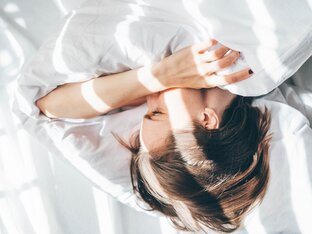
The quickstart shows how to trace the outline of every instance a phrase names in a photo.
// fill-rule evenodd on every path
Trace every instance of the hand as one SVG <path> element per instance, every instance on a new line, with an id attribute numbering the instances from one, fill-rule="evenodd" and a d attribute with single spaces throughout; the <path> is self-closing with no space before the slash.
<path id="1" fill-rule="evenodd" d="M 206 51 L 218 43 L 216 40 L 209 40 L 183 49 L 167 57 L 154 66 L 153 71 L 154 75 L 168 88 L 195 88 L 193 89 L 209 88 L 234 83 L 249 78 L 252 72 L 249 68 L 227 75 L 220 76 L 216 75 L 217 72 L 234 64 L 240 56 L 240 53 L 236 51 L 230 51 L 230 49 L 224 46 L 219 47 L 219 48 L 209 52 Z"/>

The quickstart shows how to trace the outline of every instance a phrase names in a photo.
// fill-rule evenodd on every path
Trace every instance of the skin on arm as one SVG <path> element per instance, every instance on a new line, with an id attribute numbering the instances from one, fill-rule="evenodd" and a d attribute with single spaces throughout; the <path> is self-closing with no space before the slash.
<path id="1" fill-rule="evenodd" d="M 142 102 L 145 96 L 172 88 L 191 88 L 195 89 L 208 88 L 224 85 L 240 81 L 250 77 L 250 69 L 247 68 L 238 72 L 228 75 L 222 76 L 218 76 L 214 73 L 230 66 L 239 58 L 240 54 L 224 46 L 207 53 L 208 49 L 217 43 L 215 40 L 209 40 L 183 49 L 165 58 L 156 64 L 116 74 L 95 78 L 84 82 L 64 84 L 58 87 L 45 96 L 37 100 L 36 104 L 43 114 L 51 118 L 92 118 L 117 108 L 127 105 L 131 105 Z"/>
<path id="2" fill-rule="evenodd" d="M 37 101 L 36 104 L 39 108 L 47 117 L 54 118 L 91 118 L 100 115 L 117 108 L 127 105 L 133 105 L 143 101 L 142 98 L 152 93 L 161 91 L 166 89 L 166 88 L 152 73 L 146 66 L 142 68 L 136 69 L 116 74 L 95 78 L 84 82 L 74 83 L 69 83 L 58 87 L 47 95 Z"/>

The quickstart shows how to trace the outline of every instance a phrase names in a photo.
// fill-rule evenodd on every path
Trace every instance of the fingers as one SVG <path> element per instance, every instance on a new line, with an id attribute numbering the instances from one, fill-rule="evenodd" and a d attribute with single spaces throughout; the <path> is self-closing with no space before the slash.
<path id="1" fill-rule="evenodd" d="M 204 41 L 196 44 L 192 46 L 192 48 L 193 52 L 198 53 L 203 53 L 209 49 L 209 48 L 218 43 L 216 40 L 212 39 L 210 40 Z"/>
<path id="2" fill-rule="evenodd" d="M 225 55 L 230 49 L 224 46 L 221 46 L 221 47 L 213 51 L 204 53 L 198 55 L 199 57 L 200 62 L 212 62 L 219 59 L 223 58 Z"/>
<path id="3" fill-rule="evenodd" d="M 202 65 L 204 68 L 201 69 L 205 70 L 206 74 L 211 74 L 221 70 L 228 67 L 232 65 L 237 61 L 240 56 L 240 53 L 236 51 L 231 51 L 230 53 L 226 55 L 222 58 L 218 60 L 208 63 Z"/>
<path id="4" fill-rule="evenodd" d="M 211 88 L 213 87 L 226 85 L 235 83 L 249 78 L 253 73 L 250 68 L 247 68 L 240 71 L 227 75 L 220 76 L 218 75 L 211 75 L 206 77 L 205 80 L 207 87 L 205 88 Z"/>

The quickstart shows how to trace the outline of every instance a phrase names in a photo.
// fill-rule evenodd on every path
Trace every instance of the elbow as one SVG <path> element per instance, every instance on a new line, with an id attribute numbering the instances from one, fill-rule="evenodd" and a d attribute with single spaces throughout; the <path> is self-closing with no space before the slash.
<path id="1" fill-rule="evenodd" d="M 57 116 L 51 113 L 55 112 L 53 110 L 53 106 L 49 102 L 46 97 L 47 96 L 43 97 L 39 99 L 35 102 L 35 104 L 42 114 L 43 114 L 49 118 L 57 118 Z"/>

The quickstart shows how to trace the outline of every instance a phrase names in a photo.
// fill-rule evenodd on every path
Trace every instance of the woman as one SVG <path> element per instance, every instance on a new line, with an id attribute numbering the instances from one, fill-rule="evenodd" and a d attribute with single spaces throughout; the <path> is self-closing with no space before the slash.
<path id="1" fill-rule="evenodd" d="M 96 78 L 83 83 L 65 84 L 37 101 L 37 105 L 44 114 L 52 118 L 90 118 L 124 106 L 137 105 L 147 100 L 148 112 L 144 117 L 139 133 L 135 134 L 129 145 L 117 136 L 120 143 L 129 149 L 133 154 L 131 162 L 131 175 L 134 191 L 155 210 L 159 211 L 168 216 L 179 229 L 193 231 L 211 229 L 225 232 L 229 232 L 237 229 L 246 213 L 262 199 L 266 190 L 269 176 L 268 149 L 269 136 L 267 136 L 270 120 L 267 110 L 262 113 L 259 109 L 251 106 L 252 98 L 244 98 L 214 87 L 240 81 L 249 78 L 252 73 L 248 68 L 229 75 L 220 77 L 215 73 L 232 65 L 239 57 L 239 53 L 222 46 L 217 49 L 212 49 L 218 42 L 211 40 L 181 50 L 156 64 L 122 73 Z"/>

